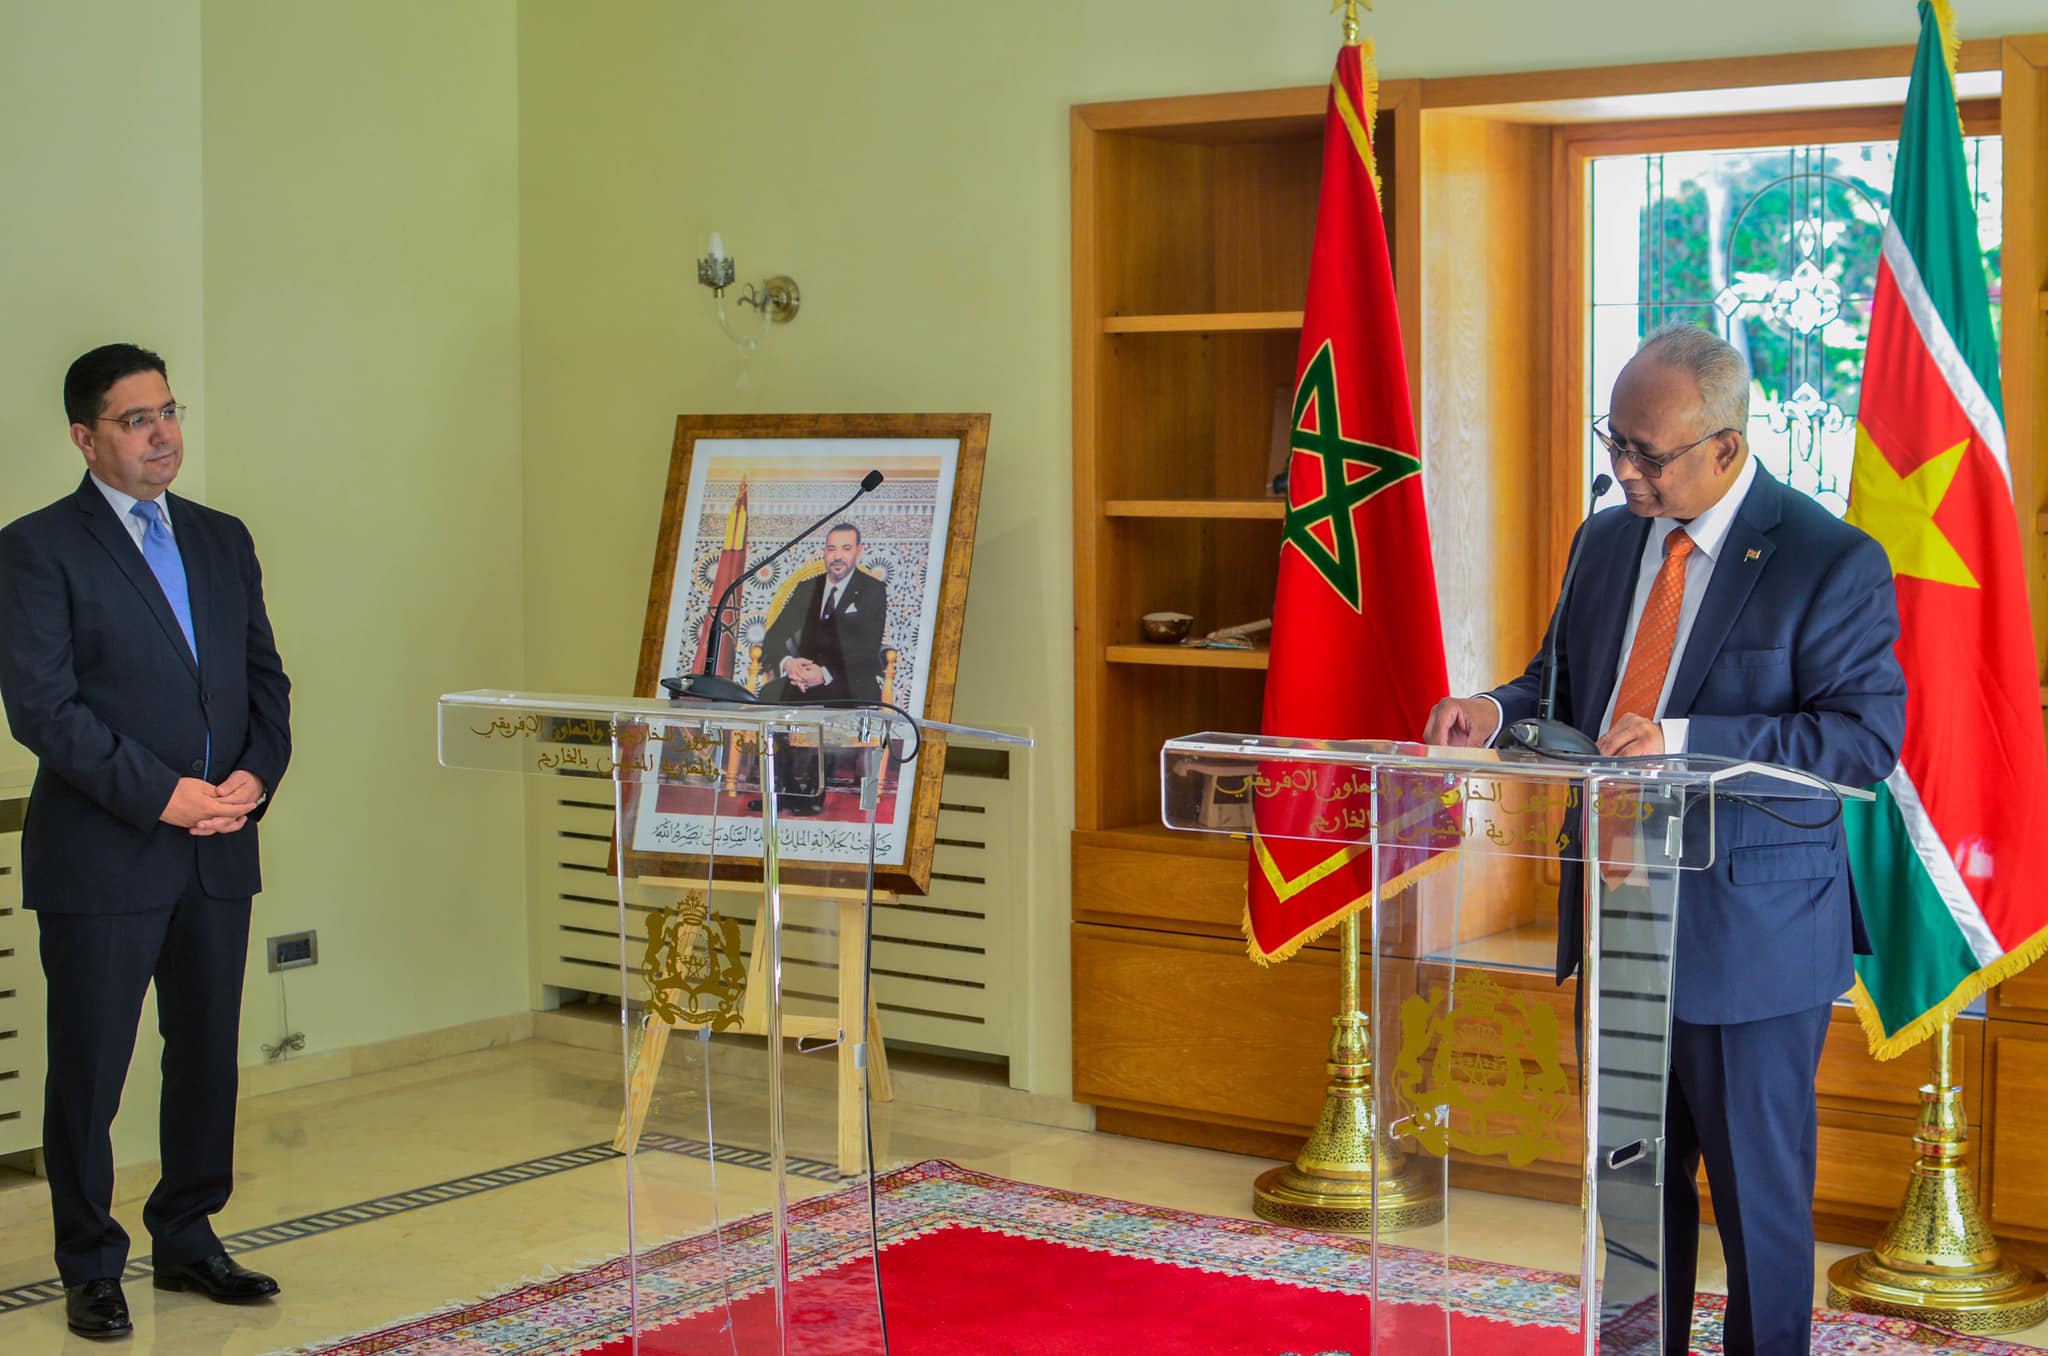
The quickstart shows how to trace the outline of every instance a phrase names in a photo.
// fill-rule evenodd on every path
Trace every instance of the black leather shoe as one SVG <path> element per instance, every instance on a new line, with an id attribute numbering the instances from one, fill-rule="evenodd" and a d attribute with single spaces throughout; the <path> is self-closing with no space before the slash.
<path id="1" fill-rule="evenodd" d="M 281 1288 L 270 1276 L 240 1266 L 222 1252 L 195 1262 L 183 1264 L 156 1264 L 153 1280 L 155 1289 L 170 1291 L 199 1290 L 215 1301 L 226 1303 L 249 1303 L 277 1295 Z"/>
<path id="2" fill-rule="evenodd" d="M 120 1282 L 114 1279 L 103 1279 L 66 1287 L 66 1322 L 71 1332 L 94 1339 L 126 1336 L 133 1330 L 128 1306 Z"/>

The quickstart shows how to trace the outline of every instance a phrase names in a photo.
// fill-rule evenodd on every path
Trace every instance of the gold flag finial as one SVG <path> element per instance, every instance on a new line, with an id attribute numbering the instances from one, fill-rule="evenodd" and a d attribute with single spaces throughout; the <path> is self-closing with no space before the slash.
<path id="1" fill-rule="evenodd" d="M 1344 31 L 1344 41 L 1348 44 L 1358 43 L 1359 22 L 1358 13 L 1360 0 L 1332 0 L 1331 14 L 1336 14 L 1341 10 L 1344 15 L 1343 27 Z M 1361 0 L 1368 11 L 1372 8 L 1372 0 Z"/>

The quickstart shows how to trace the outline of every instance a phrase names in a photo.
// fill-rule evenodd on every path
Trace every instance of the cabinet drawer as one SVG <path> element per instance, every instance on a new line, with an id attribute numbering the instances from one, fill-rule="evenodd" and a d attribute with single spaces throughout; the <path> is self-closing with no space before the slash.
<path id="1" fill-rule="evenodd" d="M 1073 845 L 1073 912 L 1079 917 L 1156 926 L 1170 930 L 1197 930 L 1228 938 L 1241 937 L 1248 860 L 1130 850 L 1077 841 Z"/>
<path id="2" fill-rule="evenodd" d="M 1076 923 L 1072 929 L 1074 1079 L 1076 1100 L 1167 1114 L 1219 1120 L 1232 1125 L 1305 1134 L 1319 1113 L 1327 1077 L 1323 1063 L 1339 995 L 1334 955 L 1306 951 L 1282 966 L 1262 968 L 1247 960 L 1242 942 Z"/>
<path id="3" fill-rule="evenodd" d="M 1995 1229 L 2020 1231 L 2036 1239 L 2048 1238 L 2048 1031 L 2015 1023 L 1990 1023 L 1989 1058 L 1993 1094 L 1989 1140 L 1993 1157 L 1990 1175 L 1990 1220 Z"/>

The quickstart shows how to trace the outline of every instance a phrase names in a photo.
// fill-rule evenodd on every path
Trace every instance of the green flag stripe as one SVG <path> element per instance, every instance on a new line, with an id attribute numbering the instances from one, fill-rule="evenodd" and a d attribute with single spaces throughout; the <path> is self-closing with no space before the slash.
<path id="1" fill-rule="evenodd" d="M 1879 786 L 1875 802 L 1845 804 L 1844 817 L 1853 876 L 1863 882 L 1884 881 L 1888 888 L 1859 890 L 1858 900 L 1877 955 L 1856 957 L 1856 970 L 1888 1033 L 1897 1032 L 1948 1001 L 1980 966 L 1913 847 L 1899 808 L 1888 787 Z"/>
<path id="2" fill-rule="evenodd" d="M 2002 424 L 2002 402 L 1997 341 L 1991 329 L 1988 293 L 1953 84 L 1943 57 L 1940 29 L 1927 0 L 1920 0 L 1921 32 L 1904 112 L 1895 175 L 1891 217 L 1916 262 L 1935 309 Z"/>

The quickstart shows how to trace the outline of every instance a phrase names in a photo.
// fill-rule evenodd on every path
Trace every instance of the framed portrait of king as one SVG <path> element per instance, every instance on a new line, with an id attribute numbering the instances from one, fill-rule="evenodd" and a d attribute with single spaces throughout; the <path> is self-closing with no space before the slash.
<path id="1" fill-rule="evenodd" d="M 662 678 L 708 671 L 741 684 L 765 703 L 881 702 L 930 721 L 950 719 L 989 422 L 988 414 L 875 414 L 871 415 L 684 415 L 677 420 L 639 657 L 635 695 L 659 698 Z M 726 752 L 714 787 L 658 785 L 627 800 L 627 849 L 638 865 L 651 858 L 717 859 L 720 878 L 757 876 L 762 852 L 758 748 Z M 778 850 L 783 880 L 845 881 L 847 869 L 866 863 L 868 810 L 861 805 L 857 751 L 791 756 L 779 785 Z M 944 759 L 938 748 L 905 765 L 909 742 L 900 726 L 886 742 L 881 797 L 874 812 L 876 888 L 922 895 L 930 879 Z M 827 523 L 764 569 L 747 570 L 827 514 Z M 833 514 L 875 470 L 882 482 L 841 514 Z M 738 580 L 717 627 L 714 601 Z"/>

